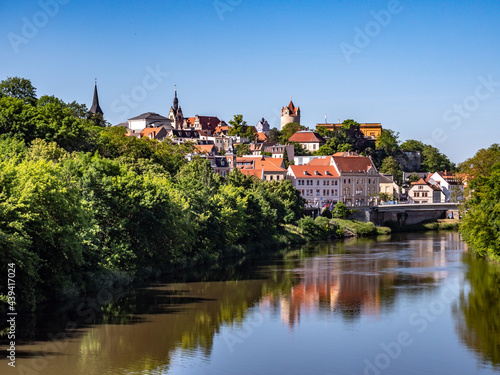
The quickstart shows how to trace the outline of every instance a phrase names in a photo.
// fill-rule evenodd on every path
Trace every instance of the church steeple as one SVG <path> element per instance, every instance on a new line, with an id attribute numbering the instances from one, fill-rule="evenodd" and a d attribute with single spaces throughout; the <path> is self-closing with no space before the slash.
<path id="1" fill-rule="evenodd" d="M 177 113 L 178 107 L 178 103 L 179 103 L 177 95 L 177 89 L 175 85 L 175 96 L 173 102 L 173 108 L 175 113 Z"/>
<path id="2" fill-rule="evenodd" d="M 93 102 L 91 107 L 90 110 L 91 113 L 95 114 L 99 113 L 99 114 L 103 115 L 103 112 L 99 104 L 98 94 L 97 89 L 97 79 L 95 82 L 95 87 L 94 91 Z"/>

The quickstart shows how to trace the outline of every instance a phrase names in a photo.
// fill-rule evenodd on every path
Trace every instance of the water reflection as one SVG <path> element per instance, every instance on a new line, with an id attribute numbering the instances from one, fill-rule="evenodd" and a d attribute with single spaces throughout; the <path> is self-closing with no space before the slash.
<path id="1" fill-rule="evenodd" d="M 320 311 L 340 314 L 346 321 L 353 321 L 367 315 L 379 316 L 383 311 L 390 312 L 398 294 L 417 294 L 437 286 L 439 281 L 446 278 L 448 273 L 447 267 L 450 262 L 456 263 L 461 253 L 449 251 L 462 249 L 457 233 L 449 233 L 440 237 L 438 242 L 434 236 L 423 238 L 396 241 L 378 242 L 374 249 L 374 240 L 355 240 L 350 243 L 317 245 L 313 252 L 324 256 L 291 261 L 284 266 L 291 271 L 292 281 L 289 290 L 280 289 L 280 293 L 273 295 L 272 303 L 281 314 L 281 320 L 293 330 L 294 326 L 299 324 L 302 314 L 316 313 Z"/>
<path id="2" fill-rule="evenodd" d="M 500 266 L 481 259 L 480 260 L 469 254 L 464 255 L 464 262 L 468 265 L 468 269 L 466 273 L 466 278 L 470 285 L 470 289 L 461 294 L 458 308 L 454 312 L 457 330 L 461 341 L 469 348 L 475 352 L 482 361 L 484 365 L 491 364 L 500 370 Z"/>
<path id="3" fill-rule="evenodd" d="M 345 325 L 357 323 L 364 317 L 379 319 L 397 314 L 399 300 L 415 301 L 437 289 L 450 272 L 456 272 L 461 263 L 462 244 L 457 233 L 441 234 L 410 234 L 379 239 L 356 239 L 344 242 L 323 243 L 297 249 L 264 264 L 254 260 L 227 270 L 224 276 L 219 275 L 215 281 L 168 283 L 137 289 L 104 307 L 89 321 L 89 315 L 78 314 L 75 306 L 27 324 L 35 333 L 17 347 L 24 358 L 18 357 L 18 369 L 7 368 L 5 360 L 0 359 L 1 374 L 16 374 L 23 367 L 26 374 L 32 370 L 39 374 L 108 374 L 167 373 L 181 371 L 180 366 L 198 361 L 226 363 L 227 347 L 215 353 L 214 343 L 226 330 L 242 328 L 258 312 L 272 316 L 280 324 L 277 329 L 273 324 L 273 318 L 266 322 L 266 327 L 274 333 L 281 326 L 294 333 L 303 323 L 306 316 L 320 321 L 322 316 L 331 319 L 343 330 Z M 69 336 L 60 335 L 68 323 L 74 323 L 76 327 Z M 464 317 L 459 325 L 466 332 L 469 328 L 469 319 Z M 249 349 L 249 357 L 241 360 L 249 366 L 255 365 Z M 274 337 L 270 334 L 263 340 L 270 340 Z M 302 344 L 315 346 L 313 341 Z M 315 347 L 320 352 L 325 348 Z"/>

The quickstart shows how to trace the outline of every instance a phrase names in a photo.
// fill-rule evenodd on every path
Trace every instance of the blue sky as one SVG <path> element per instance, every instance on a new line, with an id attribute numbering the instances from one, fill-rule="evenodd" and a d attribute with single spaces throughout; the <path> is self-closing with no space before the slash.
<path id="1" fill-rule="evenodd" d="M 494 0 L 465 2 L 449 1 L 294 1 L 221 0 L 197 1 L 120 1 L 43 0 L 35 1 L 1 2 L 0 9 L 1 39 L 0 79 L 17 75 L 31 80 L 39 95 L 52 94 L 66 101 L 77 101 L 91 106 L 94 80 L 97 76 L 101 107 L 107 120 L 114 124 L 148 111 L 167 115 L 173 99 L 174 85 L 178 87 L 179 99 L 185 116 L 213 115 L 227 121 L 240 112 L 250 125 L 265 117 L 273 126 L 278 126 L 281 107 L 287 105 L 292 94 L 295 105 L 301 106 L 302 124 L 312 128 L 327 115 L 329 122 L 351 118 L 359 122 L 381 122 L 382 126 L 400 132 L 400 140 L 418 139 L 434 145 L 457 163 L 474 155 L 477 150 L 500 141 L 500 47 L 500 2 Z"/>

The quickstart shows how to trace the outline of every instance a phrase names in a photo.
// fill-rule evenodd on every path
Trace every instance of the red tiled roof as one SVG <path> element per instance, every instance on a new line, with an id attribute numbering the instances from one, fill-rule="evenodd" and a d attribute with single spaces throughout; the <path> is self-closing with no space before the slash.
<path id="1" fill-rule="evenodd" d="M 321 158 L 323 157 L 313 159 L 306 164 L 308 165 L 321 165 L 328 166 L 332 165 L 332 156 L 328 156 L 324 158 Z"/>
<path id="2" fill-rule="evenodd" d="M 336 153 L 333 157 L 335 163 L 338 169 L 342 173 L 367 173 L 371 166 L 376 172 L 376 169 L 372 161 L 369 157 L 353 155 L 349 156 L 336 156 L 340 153 Z"/>
<path id="3" fill-rule="evenodd" d="M 186 121 L 188 125 L 194 126 L 195 118 L 196 117 L 188 117 L 190 118 L 186 118 Z"/>
<path id="4" fill-rule="evenodd" d="M 147 137 L 149 138 L 151 134 L 152 139 L 153 138 L 164 128 L 161 127 L 147 127 L 149 128 L 145 128 L 140 132 L 140 136 L 143 137 Z"/>
<path id="5" fill-rule="evenodd" d="M 257 138 L 258 141 L 266 141 L 268 140 L 268 136 L 264 133 L 258 133 Z"/>
<path id="6" fill-rule="evenodd" d="M 199 153 L 211 153 L 215 147 L 215 145 L 211 145 L 211 144 L 209 145 L 196 145 L 194 146 L 194 150 Z"/>
<path id="7" fill-rule="evenodd" d="M 290 102 L 288 106 L 287 106 L 290 111 L 290 115 L 292 116 L 296 116 L 297 114 L 298 107 L 295 107 L 291 99 Z"/>
<path id="8" fill-rule="evenodd" d="M 330 166 L 312 165 L 291 165 L 289 167 L 296 178 L 331 178 L 340 177 L 334 166 Z"/>
<path id="9" fill-rule="evenodd" d="M 247 170 L 249 169 L 245 169 L 240 171 L 247 176 L 254 176 L 260 179 L 262 178 L 262 169 L 258 169 L 258 170 L 253 169 Z"/>
<path id="10" fill-rule="evenodd" d="M 236 159 L 236 163 L 253 162 L 253 161 L 262 160 L 264 159 L 264 156 L 248 156 L 246 157 L 237 157 Z"/>
<path id="11" fill-rule="evenodd" d="M 321 137 L 318 133 L 311 131 L 301 131 L 294 133 L 288 140 L 289 142 L 306 143 L 324 143 L 326 142 L 323 137 Z"/>
<path id="12" fill-rule="evenodd" d="M 272 163 L 278 166 L 283 168 L 284 165 L 283 158 L 266 158 L 266 161 L 270 163 Z"/>
<path id="13" fill-rule="evenodd" d="M 217 117 L 209 116 L 198 116 L 198 117 L 202 130 L 215 130 L 215 129 L 221 122 Z"/>
<path id="14" fill-rule="evenodd" d="M 223 134 L 228 132 L 229 130 L 229 126 L 227 125 L 217 125 L 215 129 L 214 134 Z"/>
<path id="15" fill-rule="evenodd" d="M 411 182 L 411 185 L 427 185 L 427 182 L 423 180 L 425 179 L 421 178 L 416 182 Z"/>

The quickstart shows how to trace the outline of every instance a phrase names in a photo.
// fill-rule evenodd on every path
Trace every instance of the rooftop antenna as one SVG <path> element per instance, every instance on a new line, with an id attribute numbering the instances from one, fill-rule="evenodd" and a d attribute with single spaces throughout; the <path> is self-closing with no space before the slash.
<path id="1" fill-rule="evenodd" d="M 325 124 L 327 124 L 327 114 L 325 114 Z"/>

